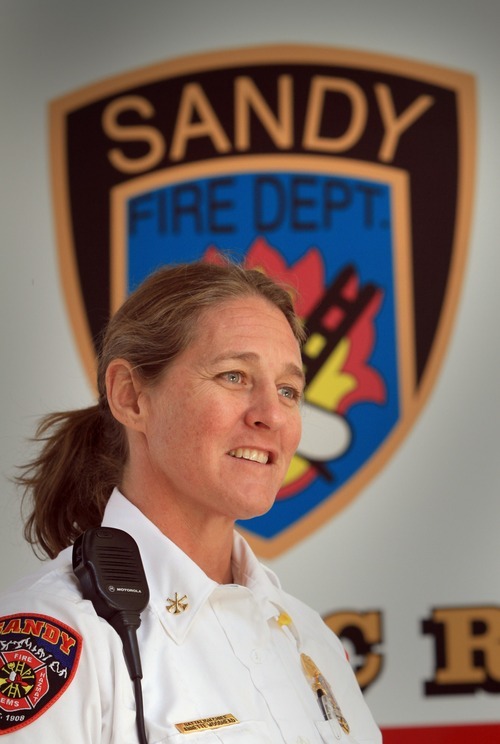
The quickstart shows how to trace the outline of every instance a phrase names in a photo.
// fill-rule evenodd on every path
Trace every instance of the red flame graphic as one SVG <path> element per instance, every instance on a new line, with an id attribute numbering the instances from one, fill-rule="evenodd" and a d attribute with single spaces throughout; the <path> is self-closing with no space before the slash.
<path id="1" fill-rule="evenodd" d="M 323 260 L 320 251 L 316 248 L 310 248 L 308 252 L 291 267 L 287 265 L 281 253 L 270 245 L 264 238 L 258 237 L 254 241 L 246 255 L 244 265 L 248 268 L 257 269 L 263 271 L 294 291 L 294 302 L 297 313 L 301 318 L 306 318 L 322 296 L 325 284 Z M 216 247 L 210 246 L 205 253 L 204 260 L 211 263 L 224 263 L 223 257 Z"/>
<path id="2" fill-rule="evenodd" d="M 257 236 L 247 253 L 244 264 L 248 268 L 255 268 L 261 270 L 294 290 L 296 310 L 299 316 L 305 319 L 316 305 L 325 291 L 324 266 L 320 250 L 312 246 L 292 267 L 287 265 L 281 253 L 269 244 L 265 238 Z M 382 297 L 381 293 L 375 296 L 358 321 L 348 334 L 351 343 L 350 350 L 342 371 L 351 374 L 357 381 L 356 388 L 344 396 L 337 408 L 338 413 L 345 413 L 355 403 L 362 401 L 381 403 L 385 400 L 385 385 L 379 374 L 366 363 L 373 349 L 375 341 L 374 319 L 380 307 Z M 204 260 L 211 263 L 224 263 L 224 257 L 215 246 L 211 246 L 205 251 Z M 353 300 L 359 292 L 359 280 L 354 276 L 342 292 Z M 337 320 L 336 315 L 339 311 L 334 308 L 330 315 L 326 324 L 334 327 Z"/>

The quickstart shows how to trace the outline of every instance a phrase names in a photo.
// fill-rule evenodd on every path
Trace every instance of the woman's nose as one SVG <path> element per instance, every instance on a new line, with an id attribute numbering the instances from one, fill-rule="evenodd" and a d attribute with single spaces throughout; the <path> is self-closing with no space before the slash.
<path id="1" fill-rule="evenodd" d="M 263 427 L 271 430 L 275 430 L 281 428 L 287 419 L 287 411 L 286 406 L 280 398 L 279 394 L 275 386 L 270 386 L 253 391 L 246 414 L 246 421 L 249 426 L 256 427 Z"/>

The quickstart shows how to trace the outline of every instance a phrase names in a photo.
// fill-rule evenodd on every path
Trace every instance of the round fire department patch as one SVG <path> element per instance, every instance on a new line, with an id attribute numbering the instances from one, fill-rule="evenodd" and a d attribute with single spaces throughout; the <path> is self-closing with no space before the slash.
<path id="1" fill-rule="evenodd" d="M 82 638 L 76 631 L 51 617 L 34 614 L 28 615 L 13 615 L 0 617 L 0 735 L 12 732 L 25 726 L 37 718 L 61 696 L 73 678 L 79 662 L 82 645 Z"/>

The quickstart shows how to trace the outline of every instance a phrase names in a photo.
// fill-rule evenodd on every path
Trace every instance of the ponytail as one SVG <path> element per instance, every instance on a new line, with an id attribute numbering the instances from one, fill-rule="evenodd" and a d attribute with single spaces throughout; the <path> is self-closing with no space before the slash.
<path id="1" fill-rule="evenodd" d="M 51 413 L 42 419 L 36 432 L 35 441 L 43 444 L 38 456 L 21 469 L 22 473 L 15 480 L 24 490 L 23 505 L 30 500 L 30 511 L 25 523 L 24 536 L 34 549 L 37 545 L 42 552 L 53 558 L 63 549 L 74 542 L 78 535 L 87 529 L 101 525 L 104 509 L 114 487 L 120 483 L 121 475 L 127 452 L 126 441 L 121 428 L 105 405 L 97 405 L 80 410 Z"/>

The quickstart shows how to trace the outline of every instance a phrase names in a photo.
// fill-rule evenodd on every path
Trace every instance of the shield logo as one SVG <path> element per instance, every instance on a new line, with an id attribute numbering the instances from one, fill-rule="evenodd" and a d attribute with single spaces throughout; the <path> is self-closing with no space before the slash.
<path id="1" fill-rule="evenodd" d="M 0 735 L 18 731 L 37 719 L 61 697 L 68 688 L 76 673 L 82 649 L 82 638 L 78 633 L 68 626 L 51 617 L 34 614 L 29 615 L 12 615 L 0 617 Z"/>
<path id="2" fill-rule="evenodd" d="M 475 84 L 471 75 L 396 58 L 321 47 L 273 46 L 229 51 L 179 59 L 97 83 L 51 103 L 51 154 L 59 259 L 68 307 L 84 365 L 94 380 L 96 341 L 109 316 L 139 282 L 160 265 L 194 260 L 219 261 L 225 253 L 292 286 L 298 311 L 310 332 L 303 354 L 306 377 L 302 441 L 271 512 L 239 525 L 260 555 L 275 556 L 341 510 L 383 466 L 414 423 L 435 382 L 450 334 L 464 271 L 472 209 L 475 156 Z"/>

